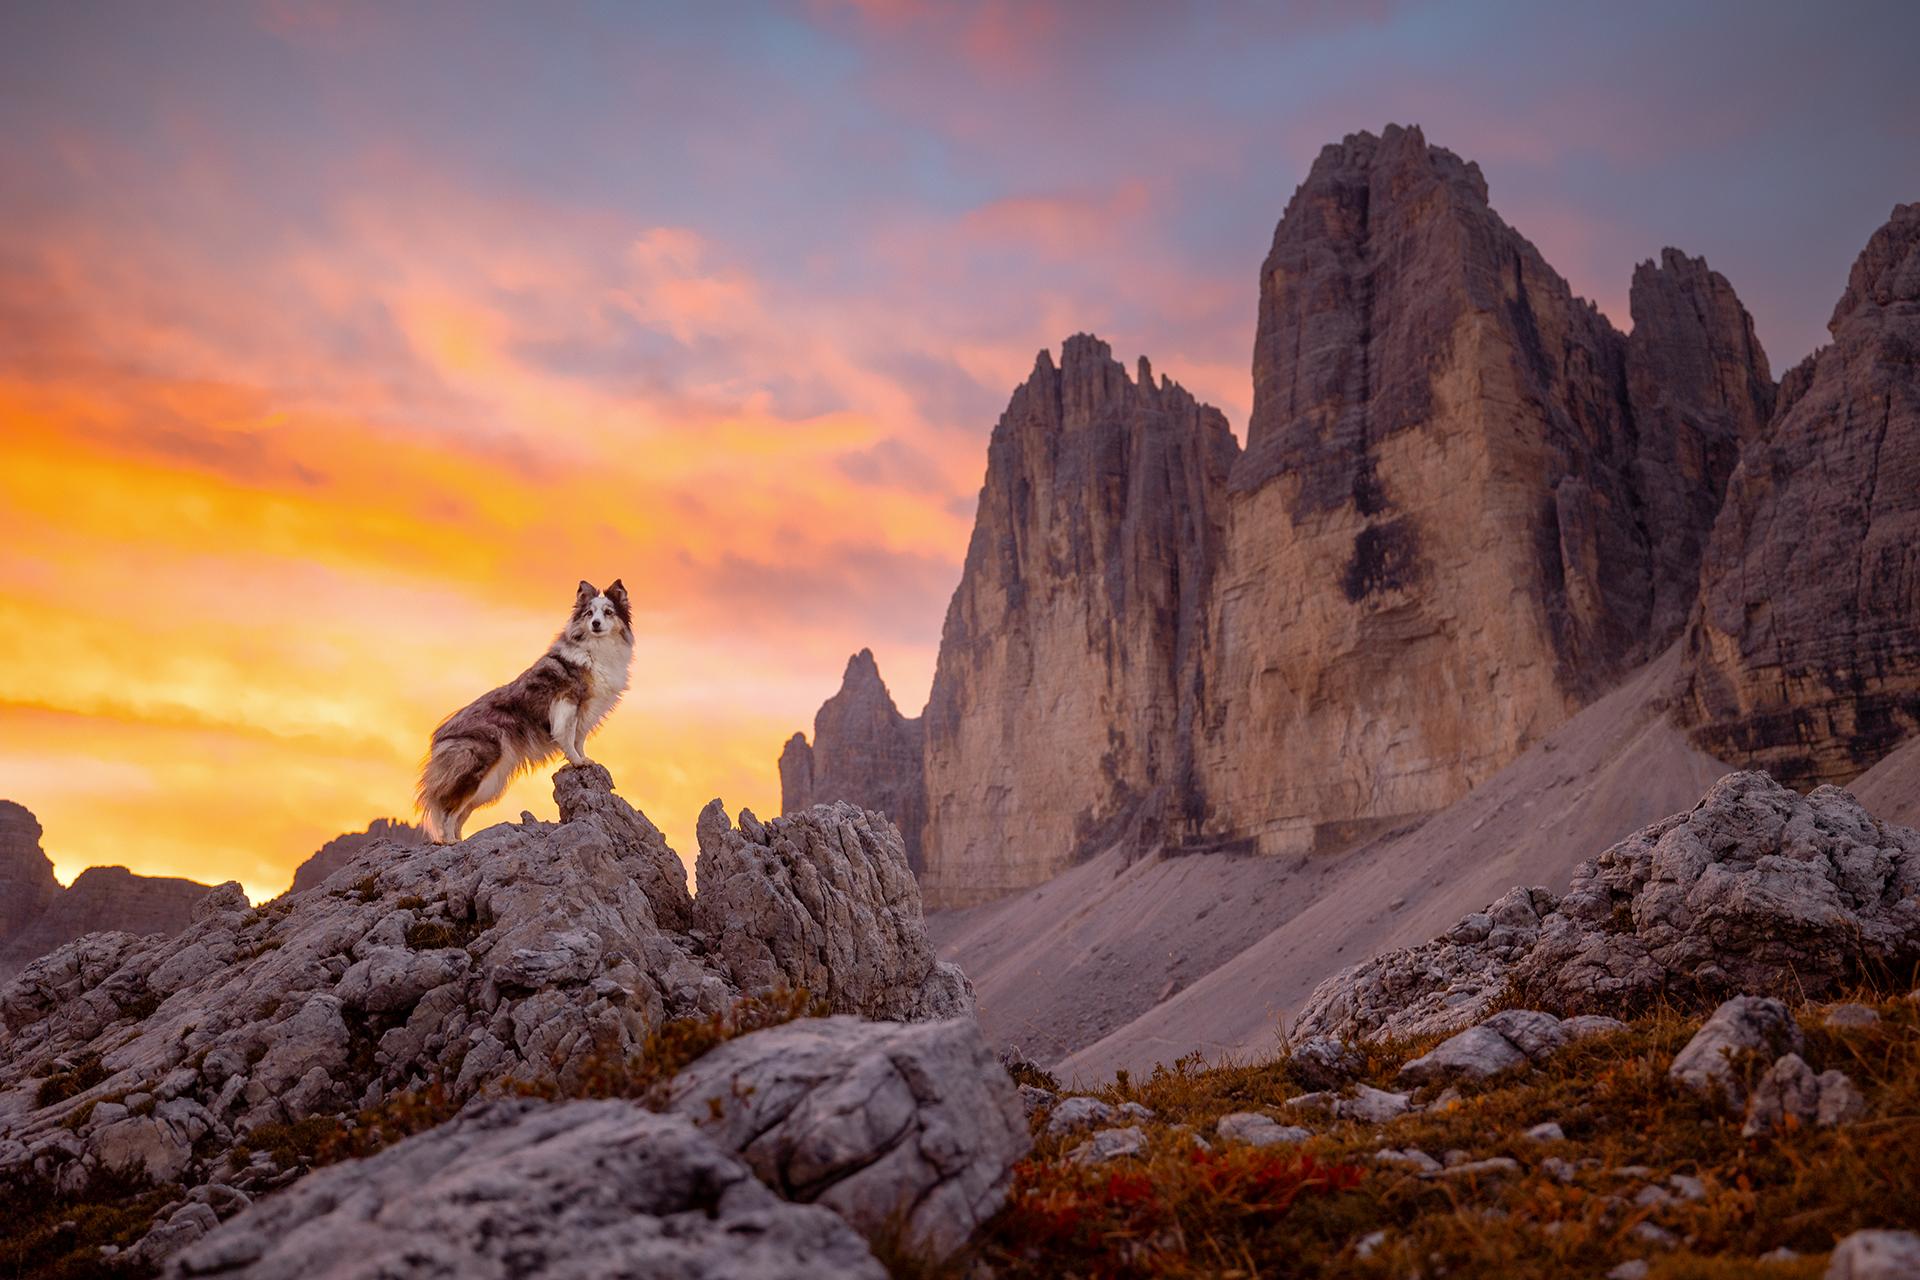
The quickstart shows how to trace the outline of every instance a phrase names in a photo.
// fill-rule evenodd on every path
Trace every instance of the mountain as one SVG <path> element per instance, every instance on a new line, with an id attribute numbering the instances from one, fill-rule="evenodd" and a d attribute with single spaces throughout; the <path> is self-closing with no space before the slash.
<path id="1" fill-rule="evenodd" d="M 29 810 L 11 801 L 0 801 L 0 980 L 8 978 L 41 955 L 85 934 L 109 930 L 135 934 L 176 934 L 189 923 L 193 907 L 212 887 L 182 878 L 142 876 L 120 866 L 97 866 L 84 870 L 63 890 L 54 878 L 52 864 L 40 847 L 41 826 Z"/>
<path id="2" fill-rule="evenodd" d="M 911 867 L 917 874 L 924 866 L 921 843 L 926 817 L 922 720 L 902 716 L 888 691 L 871 651 L 864 649 L 849 659 L 840 691 L 821 707 L 815 718 L 813 743 L 798 732 L 790 739 L 780 759 L 783 812 L 791 813 L 819 804 L 860 797 L 866 808 L 886 814 L 900 828 Z"/>
<path id="3" fill-rule="evenodd" d="M 1700 615 L 1688 635 L 1689 675 L 1678 713 L 1700 747 L 1733 762 L 1763 768 L 1798 787 L 1850 781 L 1920 729 L 1920 203 L 1899 206 L 1863 249 L 1828 325 L 1833 341 L 1786 375 L 1775 421 L 1741 458 L 1707 548 L 1700 590 Z"/>
<path id="4" fill-rule="evenodd" d="M 404 846 L 425 844 L 425 835 L 418 827 L 397 819 L 381 818 L 372 821 L 364 831 L 345 833 L 328 841 L 297 867 L 288 893 L 298 893 L 316 887 L 375 843 L 387 841 Z"/>

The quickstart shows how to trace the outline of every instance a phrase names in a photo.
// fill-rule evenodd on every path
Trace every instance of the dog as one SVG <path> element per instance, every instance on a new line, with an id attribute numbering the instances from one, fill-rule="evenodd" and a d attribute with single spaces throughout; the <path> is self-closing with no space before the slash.
<path id="1" fill-rule="evenodd" d="M 516 775 L 561 754 L 573 767 L 592 763 L 584 753 L 585 739 L 616 705 L 627 688 L 634 641 L 629 597 L 618 579 L 602 593 L 585 580 L 579 583 L 569 621 L 543 656 L 515 680 L 484 695 L 444 720 L 433 733 L 416 798 L 430 837 L 438 844 L 458 843 L 465 821 L 474 810 L 497 799 Z"/>

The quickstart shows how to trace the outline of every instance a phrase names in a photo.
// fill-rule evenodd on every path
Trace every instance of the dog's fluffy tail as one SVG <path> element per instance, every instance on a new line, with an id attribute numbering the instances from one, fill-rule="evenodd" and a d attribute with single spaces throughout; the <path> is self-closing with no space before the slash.
<path id="1" fill-rule="evenodd" d="M 499 759 L 499 748 L 469 737 L 454 737 L 435 741 L 424 764 L 416 798 L 430 837 L 436 842 L 445 842 L 449 837 L 452 820 L 474 796 L 482 780 Z"/>

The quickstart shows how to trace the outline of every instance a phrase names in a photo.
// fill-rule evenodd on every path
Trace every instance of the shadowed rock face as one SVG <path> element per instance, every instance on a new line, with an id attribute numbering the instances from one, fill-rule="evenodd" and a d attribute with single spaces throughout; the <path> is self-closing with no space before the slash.
<path id="1" fill-rule="evenodd" d="M 1325 148 L 1283 216 L 1262 272 L 1248 448 L 1233 469 L 1230 521 L 1213 613 L 1193 836 L 1276 852 L 1325 847 L 1452 802 L 1678 632 L 1691 591 L 1699 547 L 1740 440 L 1762 422 L 1771 382 L 1747 317 L 1723 279 L 1674 252 L 1637 275 L 1633 305 L 1650 330 L 1637 350 L 1491 210 L 1479 168 L 1425 141 L 1419 130 L 1392 128 Z"/>
<path id="2" fill-rule="evenodd" d="M 39 846 L 41 827 L 30 811 L 12 801 L 0 801 L 0 980 L 4 980 L 39 957 L 82 935 L 102 931 L 120 931 L 132 934 L 174 934 L 187 927 L 194 907 L 210 890 L 210 886 L 180 878 L 140 876 L 120 866 L 87 868 L 64 890 L 55 879 L 51 863 Z"/>
<path id="3" fill-rule="evenodd" d="M 417 826 L 395 819 L 381 818 L 373 820 L 363 832 L 349 832 L 329 840 L 296 869 L 289 893 L 298 893 L 316 887 L 338 870 L 349 863 L 374 844 L 385 841 L 407 846 L 424 843 L 424 835 Z"/>
<path id="4" fill-rule="evenodd" d="M 1775 420 L 1734 472 L 1702 566 L 1700 614 L 1688 637 L 1690 673 L 1677 709 L 1697 745 L 1725 759 L 1761 767 L 1796 786 L 1849 781 L 1920 728 L 1920 203 L 1900 206 L 1863 249 L 1829 324 L 1833 342 L 1786 375 Z"/>
<path id="5" fill-rule="evenodd" d="M 930 903 L 949 905 L 982 899 L 1046 879 L 1075 858 L 1111 842 L 1136 821 L 1158 826 L 1171 796 L 1185 788 L 1208 599 L 1224 520 L 1224 481 L 1238 450 L 1223 416 L 1168 380 L 1155 381 L 1144 358 L 1136 381 L 1111 356 L 1108 344 L 1081 334 L 1066 341 L 1058 368 L 1044 351 L 993 431 L 986 478 L 962 578 L 948 611 L 924 729 L 928 815 L 923 883 Z"/>
<path id="6" fill-rule="evenodd" d="M 821 706 L 815 718 L 813 744 L 796 732 L 781 755 L 782 812 L 791 813 L 819 804 L 845 800 L 887 815 L 899 827 L 912 868 L 922 870 L 921 840 L 926 817 L 922 721 L 901 716 L 881 677 L 872 651 L 864 649 L 849 659 L 840 691 Z"/>

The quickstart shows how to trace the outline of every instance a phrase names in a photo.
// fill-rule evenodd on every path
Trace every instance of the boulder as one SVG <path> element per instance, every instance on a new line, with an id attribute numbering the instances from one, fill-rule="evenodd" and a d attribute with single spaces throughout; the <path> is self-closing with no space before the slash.
<path id="1" fill-rule="evenodd" d="M 1136 1155 L 1145 1150 L 1148 1141 L 1144 1130 L 1137 1126 L 1101 1129 L 1068 1153 L 1067 1159 L 1074 1164 L 1102 1164 L 1126 1156 Z"/>
<path id="2" fill-rule="evenodd" d="M 1898 971 L 1920 957 L 1920 833 L 1879 821 L 1843 790 L 1822 786 L 1804 797 L 1758 772 L 1731 773 L 1713 785 L 1695 808 L 1645 827 L 1577 868 L 1567 893 L 1558 899 L 1543 889 L 1517 889 L 1437 939 L 1364 962 L 1325 981 L 1309 997 L 1293 1029 L 1295 1035 L 1407 1036 L 1451 1030 L 1482 1021 L 1500 997 L 1515 989 L 1532 1005 L 1563 1014 L 1600 1009 L 1618 1011 L 1665 998 L 1700 1007 L 1735 993 L 1826 995 L 1875 970 Z"/>
<path id="3" fill-rule="evenodd" d="M 1771 1059 L 1783 1054 L 1797 1054 L 1804 1049 L 1804 1037 L 1787 1006 L 1777 999 L 1745 996 L 1729 1000 L 1720 1005 L 1676 1056 L 1668 1070 L 1669 1079 L 1695 1093 L 1720 1097 L 1730 1105 L 1740 1105 L 1745 1086 L 1735 1070 L 1735 1057 L 1742 1052 L 1759 1052 Z"/>
<path id="4" fill-rule="evenodd" d="M 203 1235 L 174 1257 L 167 1275 L 314 1280 L 354 1277 L 530 1277 L 643 1276 L 665 1280 L 822 1280 L 844 1276 L 881 1280 L 887 1274 L 847 1223 L 821 1207 L 783 1202 L 681 1116 L 654 1114 L 625 1101 L 586 1101 L 558 1105 L 515 1099 L 477 1105 L 454 1120 L 372 1156 L 324 1168 Z"/>
<path id="5" fill-rule="evenodd" d="M 1311 1137 L 1311 1131 L 1303 1127 L 1283 1125 L 1263 1113 L 1253 1112 L 1237 1112 L 1220 1117 L 1215 1130 L 1222 1139 L 1246 1143 L 1258 1147 L 1302 1142 Z"/>
<path id="6" fill-rule="evenodd" d="M 1031 1146 L 1017 1090 L 970 1019 L 914 1024 L 869 1023 L 842 1016 L 789 1023 L 729 1041 L 697 1060 L 669 1084 L 666 1107 L 701 1127 L 722 1149 L 736 1153 L 785 1199 L 826 1204 L 869 1235 L 899 1228 L 921 1246 L 943 1255 L 956 1249 L 1003 1203 L 1014 1165 Z"/>
<path id="7" fill-rule="evenodd" d="M 1848 1235 L 1836 1245 L 1824 1275 L 1824 1280 L 1907 1280 L 1920 1275 L 1920 1234 L 1903 1230 L 1859 1230 Z"/>
<path id="8" fill-rule="evenodd" d="M 1826 1128 L 1855 1120 L 1866 1111 L 1864 1096 L 1845 1074 L 1835 1069 L 1817 1075 L 1796 1052 L 1780 1056 L 1755 1086 L 1748 1103 L 1743 1135 L 1750 1137 L 1767 1135 L 1788 1127 L 1789 1120 L 1798 1125 Z"/>

